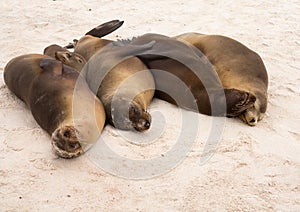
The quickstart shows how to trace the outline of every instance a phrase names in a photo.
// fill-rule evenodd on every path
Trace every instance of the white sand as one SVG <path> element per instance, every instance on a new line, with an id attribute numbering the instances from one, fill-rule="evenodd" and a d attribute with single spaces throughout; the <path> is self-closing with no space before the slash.
<path id="1" fill-rule="evenodd" d="M 99 211 L 103 210 L 118 211 L 204 211 L 208 210 L 219 211 L 300 211 L 300 107 L 300 61 L 300 2 L 296 0 L 284 1 L 231 1 L 225 0 L 199 1 L 147 1 L 141 2 L 129 0 L 123 1 L 82 1 L 78 0 L 66 1 L 28 1 L 5 0 L 0 3 L 1 25 L 0 40 L 1 52 L 0 65 L 0 211 L 11 211 L 62 211 Z M 150 32 L 172 35 L 193 31 L 210 34 L 222 34 L 235 38 L 260 54 L 266 65 L 269 75 L 269 102 L 267 116 L 255 127 L 249 127 L 237 119 L 227 119 L 221 141 L 216 152 L 208 162 L 201 166 L 200 160 L 207 132 L 214 133 L 210 127 L 211 118 L 203 115 L 192 114 L 200 121 L 200 133 L 185 160 L 176 167 L 165 174 L 148 180 L 130 180 L 111 175 L 97 166 L 85 155 L 73 160 L 58 159 L 51 151 L 50 138 L 36 123 L 30 112 L 21 101 L 9 92 L 3 81 L 3 70 L 7 62 L 16 56 L 28 53 L 41 53 L 46 46 L 54 43 L 65 45 L 74 38 L 78 38 L 86 31 L 99 24 L 113 19 L 125 20 L 125 24 L 117 31 L 107 37 L 114 39 L 125 38 Z M 102 136 L 115 152 L 130 159 L 142 159 L 147 163 L 150 157 L 155 158 L 162 157 L 173 146 L 181 129 L 181 110 L 156 99 L 151 105 L 151 114 L 160 111 L 167 115 L 166 125 L 160 139 L 152 144 L 140 146 L 127 142 L 117 131 L 110 127 L 106 127 Z M 123 165 L 118 164 L 113 169 L 116 174 Z M 130 166 L 127 173 L 140 169 Z"/>

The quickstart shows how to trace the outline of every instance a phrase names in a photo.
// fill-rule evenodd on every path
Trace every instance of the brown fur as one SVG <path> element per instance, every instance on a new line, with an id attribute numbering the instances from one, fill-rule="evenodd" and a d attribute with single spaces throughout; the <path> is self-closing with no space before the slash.
<path id="1" fill-rule="evenodd" d="M 235 89 L 245 91 L 250 93 L 256 97 L 256 100 L 254 105 L 243 112 L 239 117 L 248 124 L 252 126 L 262 119 L 266 111 L 267 105 L 267 100 L 268 78 L 267 72 L 262 60 L 258 54 L 237 41 L 227 37 L 218 35 L 204 35 L 196 33 L 187 33 L 182 35 L 176 36 L 177 39 L 190 43 L 202 51 L 213 65 L 225 89 Z"/>
<path id="2" fill-rule="evenodd" d="M 211 115 L 222 116 L 226 115 L 231 117 L 240 115 L 245 110 L 250 107 L 252 107 L 255 100 L 255 97 L 246 91 L 240 90 L 233 88 L 223 89 L 222 84 L 219 82 L 218 77 L 212 67 L 203 54 L 190 45 L 162 35 L 154 34 L 146 34 L 136 38 L 130 43 L 133 45 L 141 45 L 152 41 L 156 42 L 152 49 L 145 54 L 139 56 L 150 69 L 164 70 L 161 72 L 151 70 L 156 83 L 156 92 L 155 96 L 184 108 L 197 111 L 204 114 Z M 162 75 L 166 72 L 174 77 L 166 77 Z M 192 97 L 189 96 L 188 92 L 191 92 Z M 164 92 L 159 91 L 164 89 Z M 182 62 L 178 60 L 183 60 Z"/>
<path id="3" fill-rule="evenodd" d="M 136 57 L 130 57 L 122 61 L 116 63 L 114 61 L 118 60 L 118 55 L 122 55 L 124 50 L 124 55 L 126 55 L 126 49 L 120 48 L 117 50 L 109 50 L 111 56 L 106 57 L 100 65 L 99 62 L 102 58 L 93 60 L 93 56 L 114 41 L 99 38 L 88 35 L 86 35 L 75 44 L 74 52 L 83 56 L 90 63 L 86 70 L 93 74 L 86 75 L 87 83 L 91 86 L 91 82 L 100 75 L 104 77 L 99 88 L 95 92 L 104 104 L 108 118 L 108 122 L 117 128 L 122 129 L 129 129 L 134 128 L 139 131 L 143 131 L 149 129 L 151 121 L 151 117 L 147 110 L 147 108 L 153 98 L 155 85 L 152 75 L 143 62 Z M 121 85 L 126 92 L 118 96 L 119 99 L 115 99 L 113 100 L 119 104 L 112 104 L 113 99 Z M 104 69 L 105 65 L 103 64 L 113 64 L 117 65 L 114 67 L 106 74 Z M 135 80 L 131 80 L 129 84 L 128 82 L 129 77 L 134 77 Z M 94 74 L 89 67 L 93 67 Z M 142 71 L 144 71 L 142 75 L 137 74 Z M 126 87 L 123 83 L 127 83 Z M 94 83 L 97 84 L 98 81 Z"/>
<path id="4" fill-rule="evenodd" d="M 95 142 L 103 128 L 105 120 L 105 112 L 102 104 L 91 91 L 85 81 L 76 70 L 68 66 L 63 65 L 62 63 L 45 55 L 33 54 L 28 54 L 17 57 L 11 60 L 6 66 L 4 70 L 4 80 L 10 90 L 23 101 L 30 109 L 36 121 L 52 138 L 52 143 L 55 153 L 62 157 L 69 158 L 77 156 L 83 153 L 84 149 Z"/>
<path id="5" fill-rule="evenodd" d="M 59 60 L 65 64 L 70 66 L 74 68 L 78 71 L 81 71 L 83 67 L 86 63 L 86 61 L 84 57 L 77 53 L 72 52 L 63 47 L 62 47 L 58 45 L 54 44 L 49 46 L 44 49 L 44 54 Z"/>

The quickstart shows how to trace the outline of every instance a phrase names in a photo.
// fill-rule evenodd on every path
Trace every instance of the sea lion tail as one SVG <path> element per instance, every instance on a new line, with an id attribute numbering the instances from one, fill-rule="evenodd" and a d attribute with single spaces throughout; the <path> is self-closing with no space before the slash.
<path id="1" fill-rule="evenodd" d="M 107 22 L 100 25 L 94 28 L 85 34 L 85 35 L 89 35 L 100 38 L 106 35 L 111 33 L 123 25 L 124 21 L 114 20 Z"/>

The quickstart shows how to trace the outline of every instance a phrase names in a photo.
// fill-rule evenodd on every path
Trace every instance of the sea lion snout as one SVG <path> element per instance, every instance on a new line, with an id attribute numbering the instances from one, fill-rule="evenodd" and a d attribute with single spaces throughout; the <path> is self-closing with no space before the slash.
<path id="1" fill-rule="evenodd" d="M 114 107 L 111 108 L 111 113 L 112 121 L 110 121 L 113 126 L 119 129 L 126 130 L 132 130 L 134 129 L 140 132 L 144 131 L 150 128 L 151 124 L 151 116 L 143 107 L 138 104 L 131 102 L 127 99 L 123 99 L 115 100 L 114 103 Z M 116 109 L 115 107 L 117 107 L 117 111 Z"/>
<path id="2" fill-rule="evenodd" d="M 131 118 L 131 119 L 133 126 L 136 130 L 141 132 L 149 129 L 151 125 L 151 115 L 146 111 L 142 111 L 142 113 L 140 113 L 140 117 L 138 118 Z"/>
<path id="3" fill-rule="evenodd" d="M 55 54 L 55 58 L 65 64 L 74 68 L 78 71 L 80 72 L 86 63 L 86 60 L 80 55 L 76 53 L 68 51 L 69 50 L 66 50 L 62 51 L 56 51 Z"/>
<path id="4" fill-rule="evenodd" d="M 129 118 L 132 123 L 133 126 L 136 130 L 141 132 L 149 129 L 151 125 L 151 115 L 145 110 L 140 106 L 136 104 L 132 104 L 129 109 Z"/>
<path id="5" fill-rule="evenodd" d="M 134 124 L 134 127 L 136 130 L 141 132 L 142 131 L 148 130 L 150 128 L 151 124 L 152 123 L 148 120 L 144 119 L 139 119 L 139 120 L 138 122 Z"/>
<path id="6" fill-rule="evenodd" d="M 254 104 L 253 107 L 246 109 L 246 111 L 239 116 L 244 122 L 250 126 L 255 126 L 258 122 L 259 121 L 264 118 L 264 112 L 261 112 L 261 106 L 260 101 L 261 100 L 257 99 Z"/>
<path id="7" fill-rule="evenodd" d="M 248 109 L 243 113 L 239 116 L 242 120 L 250 126 L 255 126 L 257 123 L 259 119 L 257 112 L 254 107 L 253 105 L 253 107 Z"/>
<path id="8" fill-rule="evenodd" d="M 148 120 L 142 120 L 144 119 L 140 120 L 141 124 L 141 126 L 143 126 L 147 129 L 149 129 L 151 124 Z"/>
<path id="9" fill-rule="evenodd" d="M 76 157 L 83 153 L 83 150 L 78 138 L 79 138 L 79 132 L 77 132 L 75 128 L 71 126 L 64 126 L 55 130 L 52 135 L 52 146 L 55 153 L 59 156 L 65 158 L 71 158 Z"/>

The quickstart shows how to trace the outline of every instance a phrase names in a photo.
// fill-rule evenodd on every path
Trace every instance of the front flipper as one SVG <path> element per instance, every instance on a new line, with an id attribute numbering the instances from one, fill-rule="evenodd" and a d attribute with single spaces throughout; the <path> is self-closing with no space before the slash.
<path id="1" fill-rule="evenodd" d="M 100 38 L 106 35 L 111 33 L 120 27 L 121 27 L 124 22 L 125 21 L 113 20 L 108 22 L 107 22 L 100 25 L 94 28 L 85 34 L 85 35 L 89 35 Z"/>
<path id="2" fill-rule="evenodd" d="M 234 117 L 238 116 L 242 113 L 249 108 L 253 107 L 254 104 L 256 100 L 256 97 L 250 93 L 243 91 L 235 89 L 224 89 L 225 97 L 226 97 L 227 111 L 227 117 Z"/>

